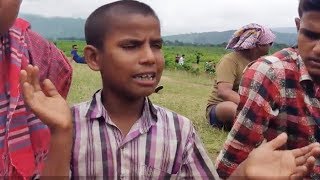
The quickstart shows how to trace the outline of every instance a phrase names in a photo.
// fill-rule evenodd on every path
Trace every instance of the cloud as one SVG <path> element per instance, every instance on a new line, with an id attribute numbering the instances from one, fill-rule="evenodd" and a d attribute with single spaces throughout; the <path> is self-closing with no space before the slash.
<path id="1" fill-rule="evenodd" d="M 161 21 L 162 25 L 163 34 L 170 34 L 213 31 L 220 31 L 232 29 L 236 29 L 246 24 L 253 22 L 265 25 L 271 27 L 294 27 L 294 19 L 297 15 L 298 0 L 141 0 L 150 5 L 157 13 Z M 65 1 L 61 0 L 24 0 L 20 12 L 27 13 L 37 14 L 45 16 L 51 16 L 74 17 L 86 18 L 93 10 L 102 5 L 114 1 L 106 0 L 69 0 Z"/>

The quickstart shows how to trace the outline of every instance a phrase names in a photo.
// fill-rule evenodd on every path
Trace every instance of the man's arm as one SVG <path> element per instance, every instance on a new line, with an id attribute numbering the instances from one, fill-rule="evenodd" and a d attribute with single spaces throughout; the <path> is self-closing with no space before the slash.
<path id="1" fill-rule="evenodd" d="M 220 82 L 217 84 L 218 90 L 218 97 L 224 100 L 225 101 L 229 101 L 233 102 L 238 105 L 240 101 L 240 96 L 237 92 L 233 91 L 233 84 L 231 83 L 224 82 Z"/>
<path id="2" fill-rule="evenodd" d="M 271 102 L 279 103 L 279 96 L 280 92 L 272 80 L 267 77 L 276 77 L 274 71 L 267 63 L 259 61 L 255 63 L 246 70 L 244 74 L 239 88 L 240 100 L 238 107 L 240 111 L 237 117 L 234 125 L 227 138 L 222 150 L 218 156 L 216 166 L 220 177 L 225 178 L 229 177 L 233 172 L 248 156 L 250 152 L 260 144 L 261 144 L 264 139 L 264 131 L 268 129 L 270 119 L 275 118 L 276 116 L 270 103 Z M 273 139 L 278 135 L 275 133 Z M 262 73 L 262 72 L 269 73 L 268 75 Z M 269 92 L 265 93 L 266 88 Z"/>
<path id="3" fill-rule="evenodd" d="M 238 105 L 240 98 L 240 97 L 238 93 L 233 90 L 234 83 L 237 78 L 237 68 L 238 68 L 236 63 L 234 62 L 237 60 L 231 59 L 227 56 L 224 56 L 220 61 L 217 67 L 216 68 L 216 81 L 218 89 L 217 96 L 225 101 L 231 101 Z"/>

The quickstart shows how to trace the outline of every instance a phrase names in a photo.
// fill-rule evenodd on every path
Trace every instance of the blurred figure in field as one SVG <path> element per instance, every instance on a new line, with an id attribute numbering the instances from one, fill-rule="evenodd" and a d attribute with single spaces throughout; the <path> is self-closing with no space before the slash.
<path id="1" fill-rule="evenodd" d="M 175 61 L 178 65 L 180 57 L 179 55 L 180 54 L 176 54 Z"/>
<path id="2" fill-rule="evenodd" d="M 76 63 L 85 64 L 86 64 L 85 58 L 80 56 L 78 53 L 78 48 L 76 44 L 75 44 L 71 46 L 73 47 L 72 48 L 71 52 L 72 58 Z"/>
<path id="3" fill-rule="evenodd" d="M 183 66 L 182 65 L 184 64 L 185 58 L 184 59 L 185 55 L 183 54 L 179 59 L 179 65 Z"/>
<path id="4" fill-rule="evenodd" d="M 239 84 L 244 70 L 248 64 L 262 56 L 267 55 L 271 46 L 275 40 L 275 36 L 269 28 L 256 24 L 252 23 L 242 27 L 236 31 L 230 40 L 226 48 L 234 51 L 225 55 L 224 55 L 217 65 L 216 70 L 216 74 L 213 85 L 213 89 L 207 104 L 206 114 L 209 121 L 212 126 L 220 128 L 225 128 L 225 130 L 230 130 L 233 124 L 233 121 L 236 115 L 238 103 L 239 103 L 240 97 L 238 93 Z"/>

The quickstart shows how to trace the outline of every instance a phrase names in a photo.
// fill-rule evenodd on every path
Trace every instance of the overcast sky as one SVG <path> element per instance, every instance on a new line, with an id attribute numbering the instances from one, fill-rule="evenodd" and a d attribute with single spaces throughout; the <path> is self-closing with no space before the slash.
<path id="1" fill-rule="evenodd" d="M 297 15 L 298 0 L 140 0 L 150 5 L 157 13 L 161 21 L 163 35 L 168 35 L 186 33 L 198 32 L 221 31 L 233 29 L 237 29 L 246 24 L 253 22 L 271 27 L 294 27 L 294 19 Z M 64 17 L 86 18 L 93 10 L 104 4 L 113 1 L 111 0 L 23 0 L 22 6 L 20 12 L 25 13 L 37 14 L 49 17 L 55 16 Z"/>

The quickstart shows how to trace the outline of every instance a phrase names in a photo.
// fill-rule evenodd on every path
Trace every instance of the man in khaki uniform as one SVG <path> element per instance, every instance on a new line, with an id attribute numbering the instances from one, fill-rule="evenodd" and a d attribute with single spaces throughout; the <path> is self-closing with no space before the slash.
<path id="1" fill-rule="evenodd" d="M 262 56 L 267 55 L 270 47 L 275 40 L 275 36 L 270 29 L 260 25 L 251 23 L 245 26 L 236 31 L 230 40 L 226 48 L 234 51 L 222 57 L 216 68 L 216 76 L 214 80 L 212 92 L 208 101 L 206 112 L 208 120 L 212 126 L 220 128 L 225 127 L 226 130 L 231 129 L 236 114 L 237 108 L 240 98 L 238 91 L 239 86 L 243 72 L 247 65 L 251 62 Z"/>

